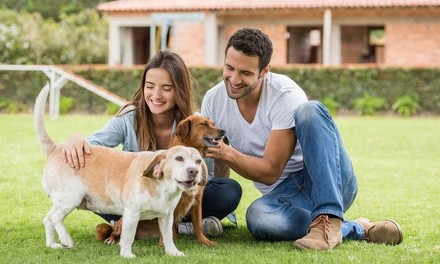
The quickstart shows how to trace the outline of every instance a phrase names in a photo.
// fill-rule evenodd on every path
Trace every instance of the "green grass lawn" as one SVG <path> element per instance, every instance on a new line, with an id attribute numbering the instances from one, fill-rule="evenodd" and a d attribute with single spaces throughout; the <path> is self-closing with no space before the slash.
<path id="1" fill-rule="evenodd" d="M 361 242 L 347 241 L 330 251 L 320 252 L 295 250 L 290 241 L 273 243 L 255 241 L 246 229 L 244 218 L 247 206 L 260 195 L 254 188 L 251 182 L 233 174 L 243 187 L 244 195 L 237 211 L 239 225 L 237 229 L 224 220 L 225 232 L 221 238 L 214 239 L 220 245 L 210 248 L 202 246 L 191 236 L 179 236 L 176 246 L 187 255 L 183 258 L 164 256 L 164 250 L 158 246 L 157 240 L 135 241 L 133 249 L 138 258 L 130 260 L 119 257 L 119 246 L 107 246 L 94 239 L 95 226 L 104 221 L 91 212 L 76 210 L 66 218 L 65 223 L 75 243 L 75 248 L 70 250 L 55 250 L 46 248 L 42 220 L 51 205 L 41 187 L 41 176 L 45 158 L 38 144 L 31 115 L 0 115 L 0 259 L 2 263 L 279 263 L 440 263 L 440 118 L 358 117 L 340 117 L 336 119 L 357 172 L 360 187 L 357 199 L 345 216 L 348 220 L 366 216 L 373 220 L 392 218 L 401 224 L 404 234 L 403 244 L 394 247 Z M 107 120 L 108 116 L 87 116 L 67 115 L 53 121 L 46 118 L 46 127 L 55 141 L 59 143 L 75 132 L 87 135 L 100 128 Z"/>

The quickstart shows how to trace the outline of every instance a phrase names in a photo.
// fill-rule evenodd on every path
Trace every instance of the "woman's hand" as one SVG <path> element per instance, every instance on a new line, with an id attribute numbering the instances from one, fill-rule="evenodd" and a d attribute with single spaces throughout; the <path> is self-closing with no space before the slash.
<path id="1" fill-rule="evenodd" d="M 65 163 L 69 163 L 69 165 L 77 170 L 85 166 L 84 153 L 91 154 L 90 144 L 82 137 L 80 135 L 76 134 L 70 137 L 67 142 L 63 145 L 62 152 L 62 157 Z"/>

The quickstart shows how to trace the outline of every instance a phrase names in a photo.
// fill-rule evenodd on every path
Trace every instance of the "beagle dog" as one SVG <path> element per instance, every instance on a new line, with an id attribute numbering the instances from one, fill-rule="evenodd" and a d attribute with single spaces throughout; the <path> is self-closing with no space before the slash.
<path id="1" fill-rule="evenodd" d="M 43 151 L 47 157 L 47 161 L 43 175 L 42 184 L 45 191 L 52 202 L 52 206 L 43 221 L 46 237 L 46 246 L 52 248 L 73 248 L 73 242 L 63 222 L 64 218 L 76 208 L 93 211 L 99 213 L 123 215 L 124 220 L 122 226 L 120 245 L 120 255 L 127 258 L 134 258 L 132 247 L 138 221 L 157 218 L 160 231 L 162 235 L 166 254 L 174 256 L 185 256 L 176 247 L 173 240 L 173 214 L 183 192 L 189 192 L 205 181 L 203 175 L 207 174 L 207 167 L 197 149 L 183 146 L 176 146 L 168 149 L 155 152 L 146 152 L 131 153 L 100 146 L 91 146 L 92 154 L 85 157 L 86 167 L 76 170 L 63 161 L 61 153 L 62 144 L 55 144 L 49 136 L 44 126 L 44 112 L 45 104 L 50 88 L 46 86 L 37 97 L 34 112 L 34 125 Z M 55 232 L 58 236 L 59 244 L 55 238 Z"/>

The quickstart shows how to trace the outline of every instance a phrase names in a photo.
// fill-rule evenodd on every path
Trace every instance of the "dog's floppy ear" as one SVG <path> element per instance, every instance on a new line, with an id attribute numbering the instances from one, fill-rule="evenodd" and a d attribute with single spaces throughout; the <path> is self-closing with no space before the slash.
<path id="1" fill-rule="evenodd" d="M 179 137 L 181 140 L 189 136 L 191 127 L 191 122 L 189 119 L 185 119 L 180 122 L 176 128 L 175 135 Z"/>
<path id="2" fill-rule="evenodd" d="M 198 184 L 198 185 L 203 186 L 205 186 L 207 182 L 208 172 L 207 166 L 204 160 L 202 158 L 202 164 L 201 162 L 202 170 L 201 174 L 202 178 L 201 180 Z"/>
<path id="3" fill-rule="evenodd" d="M 162 163 L 161 161 L 165 159 L 166 155 L 164 150 L 162 150 L 155 153 L 153 158 L 146 168 L 143 173 L 143 176 L 151 178 L 156 178 L 158 179 L 163 177 L 162 168 Z"/>

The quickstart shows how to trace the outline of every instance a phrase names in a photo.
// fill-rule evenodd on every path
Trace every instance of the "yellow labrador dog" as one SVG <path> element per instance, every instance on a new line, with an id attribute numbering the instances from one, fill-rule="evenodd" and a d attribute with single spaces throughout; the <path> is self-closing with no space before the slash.
<path id="1" fill-rule="evenodd" d="M 162 236 L 166 254 L 176 256 L 185 256 L 176 247 L 173 240 L 173 212 L 180 199 L 183 191 L 190 191 L 203 181 L 202 174 L 207 175 L 207 168 L 199 152 L 194 148 L 178 146 L 155 152 L 143 152 L 135 153 L 125 152 L 105 147 L 92 146 L 92 155 L 86 155 L 86 167 L 76 170 L 63 161 L 61 153 L 62 144 L 56 145 L 49 136 L 44 126 L 44 112 L 45 104 L 49 91 L 46 86 L 37 97 L 35 107 L 35 127 L 43 152 L 47 155 L 47 159 L 42 182 L 44 190 L 52 201 L 52 207 L 43 221 L 46 237 L 46 246 L 52 248 L 73 248 L 73 242 L 63 222 L 64 218 L 74 209 L 78 208 L 100 213 L 123 215 L 123 222 L 120 243 L 120 255 L 129 258 L 133 258 L 132 247 L 138 221 L 142 220 L 158 218 L 159 226 Z M 55 241 L 55 231 L 58 235 L 59 243 Z"/>

